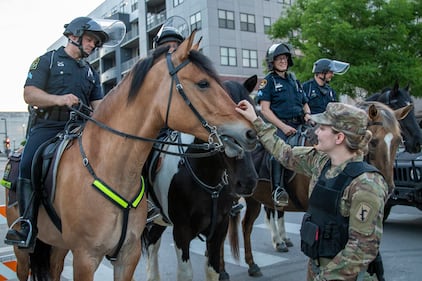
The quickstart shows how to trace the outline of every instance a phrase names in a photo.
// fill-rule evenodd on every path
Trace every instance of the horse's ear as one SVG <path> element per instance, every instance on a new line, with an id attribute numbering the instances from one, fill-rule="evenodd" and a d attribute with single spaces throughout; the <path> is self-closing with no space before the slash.
<path id="1" fill-rule="evenodd" d="M 413 108 L 413 104 L 410 104 L 406 106 L 398 109 L 394 110 L 394 114 L 395 114 L 397 120 L 401 120 L 407 117 L 407 116 L 411 111 Z"/>
<path id="2" fill-rule="evenodd" d="M 377 117 L 378 113 L 378 110 L 376 106 L 377 105 L 371 104 L 368 109 L 368 115 L 371 120 L 373 120 Z"/>
<path id="3" fill-rule="evenodd" d="M 176 56 L 179 60 L 181 62 L 187 59 L 190 51 L 192 47 L 194 38 L 196 33 L 196 30 L 193 30 L 189 37 L 184 40 L 181 45 L 177 48 L 175 52 L 174 52 Z"/>
<path id="4" fill-rule="evenodd" d="M 410 92 L 411 88 L 410 87 L 410 81 L 405 88 L 406 91 L 409 92 Z"/>
<path id="5" fill-rule="evenodd" d="M 253 91 L 257 83 L 257 75 L 254 75 L 245 80 L 243 84 L 244 86 L 248 91 L 250 94 Z"/>
<path id="6" fill-rule="evenodd" d="M 199 49 L 200 42 L 201 42 L 203 37 L 201 36 L 197 42 L 193 45 L 191 49 L 194 50 L 198 51 Z"/>

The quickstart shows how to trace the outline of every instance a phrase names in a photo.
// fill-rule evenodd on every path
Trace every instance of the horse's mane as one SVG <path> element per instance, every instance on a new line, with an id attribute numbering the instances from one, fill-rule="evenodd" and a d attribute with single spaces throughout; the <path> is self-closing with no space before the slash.
<path id="1" fill-rule="evenodd" d="M 157 48 L 148 56 L 142 59 L 136 63 L 126 77 L 132 76 L 132 79 L 128 97 L 129 100 L 133 99 L 137 94 L 144 81 L 145 77 L 148 72 L 156 62 L 164 56 L 168 52 L 169 48 L 168 46 L 162 46 Z M 215 80 L 221 87 L 222 85 L 221 81 L 210 59 L 198 51 L 194 50 L 190 50 L 188 57 L 192 63 L 202 71 L 206 73 Z"/>
<path id="2" fill-rule="evenodd" d="M 366 110 L 368 109 L 370 105 L 375 105 L 377 109 L 382 115 L 383 116 L 382 121 L 382 126 L 393 132 L 396 135 L 400 135 L 400 127 L 399 123 L 396 118 L 393 110 L 388 106 L 380 102 L 368 101 L 364 101 L 359 103 L 358 102 L 357 106 L 362 109 Z"/>

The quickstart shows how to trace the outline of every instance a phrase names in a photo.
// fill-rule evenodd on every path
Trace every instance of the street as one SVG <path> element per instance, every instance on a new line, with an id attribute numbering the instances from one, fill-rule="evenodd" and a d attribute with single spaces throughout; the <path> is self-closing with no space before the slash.
<path id="1" fill-rule="evenodd" d="M 226 246 L 226 269 L 233 281 L 258 280 L 256 281 L 283 280 L 290 281 L 305 280 L 306 259 L 300 250 L 299 228 L 303 213 L 286 213 L 287 231 L 294 245 L 288 253 L 275 252 L 272 246 L 270 234 L 265 225 L 262 211 L 260 216 L 256 221 L 252 235 L 252 244 L 255 261 L 261 268 L 263 277 L 248 277 L 247 267 L 244 262 L 243 247 L 243 242 L 240 235 L 240 249 L 241 257 L 239 262 L 232 259 L 228 244 Z M 422 231 L 422 212 L 416 208 L 403 206 L 395 206 L 384 226 L 384 234 L 381 245 L 381 252 L 384 263 L 386 280 L 390 281 L 411 280 L 420 280 L 422 269 L 420 265 L 422 261 L 422 247 L 421 243 Z M 171 227 L 163 235 L 159 257 L 161 277 L 161 281 L 175 281 L 177 272 L 175 251 L 172 240 Z M 205 243 L 197 239 L 192 242 L 191 249 L 191 257 L 194 280 L 205 280 L 204 273 L 204 267 L 205 259 L 203 254 L 205 250 Z M 7 229 L 6 220 L 1 216 L 0 221 L 0 262 L 14 260 L 12 248 L 3 243 L 3 238 Z M 102 281 L 112 280 L 112 266 L 106 259 L 97 271 L 95 280 Z M 146 281 L 145 256 L 142 256 L 136 271 L 134 280 Z M 13 272 L 7 267 L 0 263 L 0 280 L 17 280 Z M 72 258 L 70 253 L 67 258 L 62 280 L 72 280 Z M 1 155 L 0 160 L 0 174 L 2 177 L 6 158 Z M 0 204 L 4 204 L 4 192 L 0 192 Z"/>

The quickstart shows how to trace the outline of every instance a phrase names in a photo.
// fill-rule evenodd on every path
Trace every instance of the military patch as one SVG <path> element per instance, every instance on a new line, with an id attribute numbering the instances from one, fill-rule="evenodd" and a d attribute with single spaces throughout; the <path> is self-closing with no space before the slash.
<path id="1" fill-rule="evenodd" d="M 35 59 L 32 63 L 30 67 L 30 70 L 34 70 L 37 69 L 38 65 L 40 61 L 40 57 L 39 57 Z"/>
<path id="2" fill-rule="evenodd" d="M 355 214 L 355 218 L 359 221 L 363 223 L 367 221 L 370 213 L 371 211 L 371 206 L 370 206 L 366 203 L 365 202 L 361 202 Z"/>
<path id="3" fill-rule="evenodd" d="M 267 84 L 267 80 L 266 79 L 262 79 L 259 86 L 259 89 L 263 89 Z"/>

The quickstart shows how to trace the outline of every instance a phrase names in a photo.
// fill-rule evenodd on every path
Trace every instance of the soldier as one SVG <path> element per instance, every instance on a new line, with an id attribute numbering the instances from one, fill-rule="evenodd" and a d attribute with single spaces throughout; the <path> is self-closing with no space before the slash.
<path id="1" fill-rule="evenodd" d="M 367 273 L 368 265 L 377 257 L 383 229 L 383 215 L 384 205 L 388 192 L 388 187 L 383 177 L 376 168 L 366 163 L 363 158 L 368 148 L 368 144 L 372 137 L 371 133 L 367 128 L 368 120 L 366 112 L 353 106 L 341 103 L 329 103 L 325 112 L 319 114 L 311 115 L 311 119 L 319 125 L 316 131 L 319 143 L 313 147 L 290 146 L 275 134 L 276 128 L 257 117 L 252 105 L 246 101 L 241 101 L 236 109 L 240 113 L 253 124 L 257 131 L 260 141 L 271 154 L 286 167 L 300 173 L 307 175 L 311 178 L 309 189 L 310 193 L 309 208 L 303 218 L 301 230 L 301 249 L 309 258 L 307 280 L 378 280 L 375 276 Z"/>
<path id="2" fill-rule="evenodd" d="M 323 58 L 316 61 L 313 66 L 312 72 L 314 75 L 313 79 L 304 82 L 302 86 L 305 93 L 308 99 L 308 104 L 310 108 L 312 114 L 321 113 L 325 111 L 326 107 L 329 102 L 335 102 L 339 100 L 335 91 L 329 84 L 335 73 L 341 75 L 347 72 L 350 66 L 349 63 Z"/>

